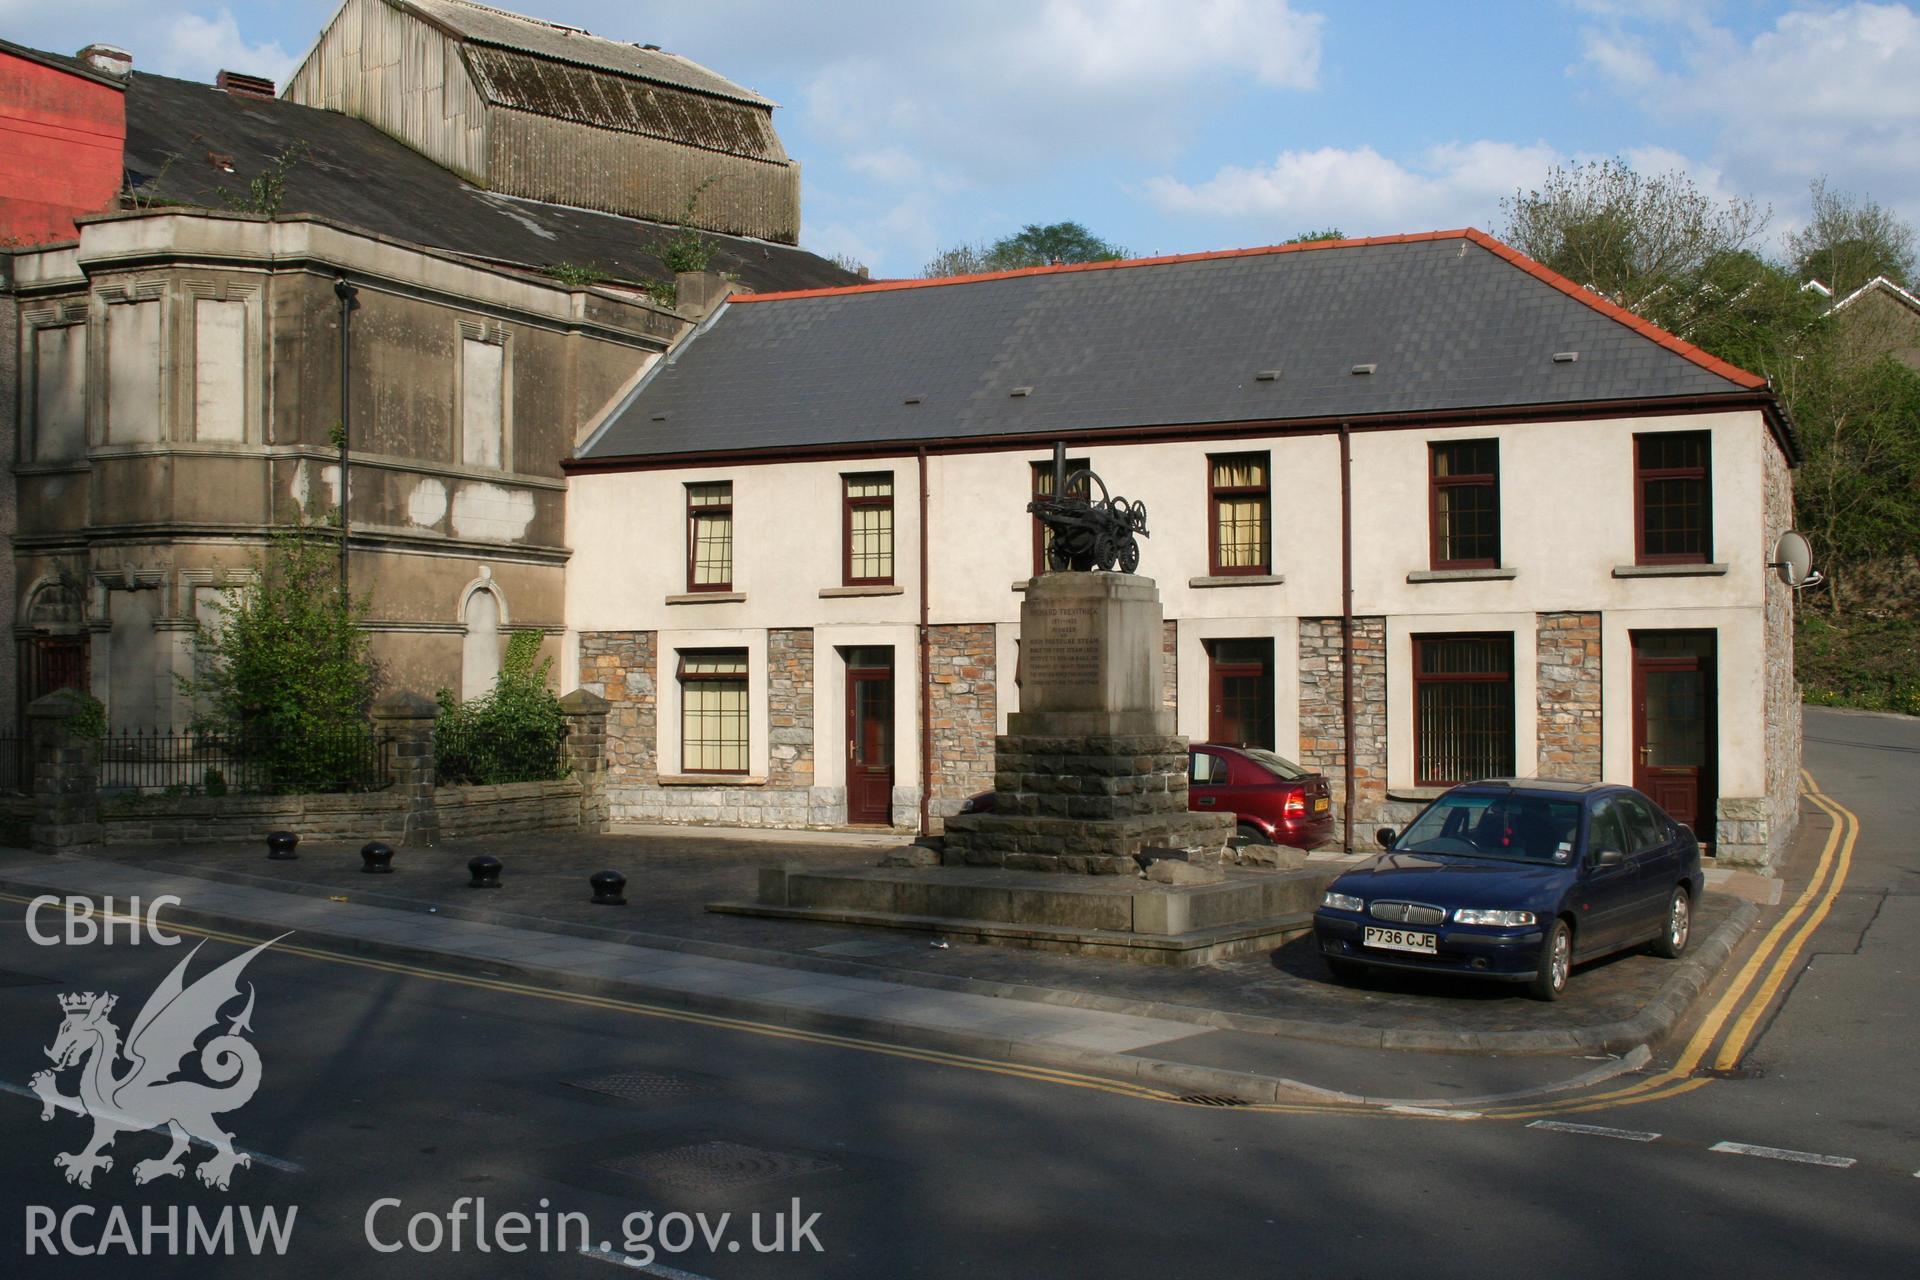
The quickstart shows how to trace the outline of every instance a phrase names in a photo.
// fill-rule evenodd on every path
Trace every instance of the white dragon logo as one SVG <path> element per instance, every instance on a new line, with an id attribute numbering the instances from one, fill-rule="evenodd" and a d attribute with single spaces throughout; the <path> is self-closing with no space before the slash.
<path id="1" fill-rule="evenodd" d="M 93 1118 L 92 1140 L 79 1152 L 58 1154 L 53 1161 L 70 1182 L 89 1189 L 95 1170 L 111 1170 L 114 1160 L 104 1152 L 121 1132 L 167 1128 L 173 1144 L 164 1157 L 140 1161 L 132 1170 L 136 1185 L 185 1174 L 181 1158 L 194 1139 L 215 1150 L 194 1169 L 201 1183 L 227 1191 L 233 1169 L 252 1162 L 214 1120 L 214 1114 L 236 1111 L 254 1096 L 261 1078 L 260 1054 L 242 1034 L 250 1031 L 254 989 L 248 983 L 246 1007 L 199 1050 L 199 1069 L 214 1085 L 176 1078 L 201 1035 L 219 1024 L 221 1008 L 239 996 L 239 975 L 258 953 L 281 939 L 275 938 L 248 951 L 186 986 L 184 974 L 203 942 L 186 955 L 153 993 L 135 1020 L 124 1048 L 110 1016 L 118 998 L 105 992 L 62 995 L 59 1000 L 65 1016 L 53 1046 L 45 1051 L 56 1067 L 34 1074 L 29 1084 L 43 1102 L 42 1121 L 52 1119 L 57 1109 Z M 78 1095 L 59 1094 L 55 1073 L 81 1065 Z M 129 1067 L 120 1075 L 114 1070 L 123 1057 Z"/>

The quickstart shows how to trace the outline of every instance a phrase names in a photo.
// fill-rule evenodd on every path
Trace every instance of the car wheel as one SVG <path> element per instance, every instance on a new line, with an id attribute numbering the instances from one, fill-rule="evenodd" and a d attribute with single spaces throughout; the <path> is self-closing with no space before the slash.
<path id="1" fill-rule="evenodd" d="M 1529 992 L 1534 998 L 1546 1001 L 1555 1001 L 1564 994 L 1571 972 L 1571 931 L 1565 920 L 1556 919 L 1543 941 L 1537 974 L 1529 985 Z"/>
<path id="2" fill-rule="evenodd" d="M 1270 843 L 1269 837 L 1256 826 L 1242 821 L 1237 827 L 1237 837 L 1245 843 L 1264 844 Z"/>
<path id="3" fill-rule="evenodd" d="M 1651 947 L 1654 954 L 1667 959 L 1678 958 L 1686 949 L 1690 935 L 1691 923 L 1691 899 L 1686 887 L 1676 887 L 1671 894 L 1662 935 Z"/>

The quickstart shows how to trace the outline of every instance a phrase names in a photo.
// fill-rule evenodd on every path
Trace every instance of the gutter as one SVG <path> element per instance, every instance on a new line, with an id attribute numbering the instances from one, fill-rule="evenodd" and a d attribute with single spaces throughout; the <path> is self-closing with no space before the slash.
<path id="1" fill-rule="evenodd" d="M 1344 422 L 1339 427 L 1341 526 L 1342 621 L 1342 679 L 1344 758 L 1343 844 L 1346 852 L 1353 853 L 1354 808 L 1357 790 L 1355 778 L 1355 742 L 1353 676 L 1353 589 L 1351 451 L 1349 425 Z"/>
<path id="2" fill-rule="evenodd" d="M 929 596 L 929 534 L 928 525 L 929 493 L 927 451 L 923 446 L 917 454 L 919 485 L 919 572 L 918 678 L 920 702 L 919 714 L 920 736 L 919 835 L 929 834 L 932 767 L 931 756 L 931 702 Z"/>

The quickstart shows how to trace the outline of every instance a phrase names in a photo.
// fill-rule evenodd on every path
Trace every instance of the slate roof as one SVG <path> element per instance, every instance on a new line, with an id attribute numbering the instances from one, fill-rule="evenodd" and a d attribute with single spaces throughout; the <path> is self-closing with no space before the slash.
<path id="1" fill-rule="evenodd" d="M 233 96 L 213 86 L 136 72 L 127 80 L 125 165 L 140 197 L 221 208 L 221 187 L 238 194 L 288 146 L 303 140 L 309 148 L 287 174 L 282 212 L 314 214 L 416 244 L 537 270 L 559 263 L 592 265 L 624 281 L 673 278 L 657 254 L 678 229 L 631 218 L 514 198 L 479 190 L 371 125 L 344 115 L 285 101 Z M 856 276 L 803 249 L 744 237 L 714 235 L 713 269 L 736 273 L 749 288 L 761 292 L 847 285 Z M 208 154 L 231 156 L 234 173 L 215 167 Z"/>
<path id="2" fill-rule="evenodd" d="M 587 441 L 580 464 L 679 455 L 1037 436 L 1198 424 L 1297 423 L 1424 413 L 1694 397 L 1767 399 L 1764 380 L 1716 359 L 1568 282 L 1478 231 L 1292 246 L 734 300 L 658 365 Z"/>
<path id="3" fill-rule="evenodd" d="M 492 45 L 768 107 L 776 105 L 770 100 L 689 59 L 658 48 L 596 36 L 582 29 L 524 16 L 462 0 L 386 0 L 395 8 L 413 13 L 462 40 Z"/>

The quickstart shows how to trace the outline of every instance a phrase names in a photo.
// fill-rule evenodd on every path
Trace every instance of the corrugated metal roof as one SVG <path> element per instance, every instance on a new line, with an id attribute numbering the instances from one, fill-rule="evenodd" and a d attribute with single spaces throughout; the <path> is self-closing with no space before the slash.
<path id="1" fill-rule="evenodd" d="M 1199 424 L 1303 420 L 1750 393 L 1756 380 L 1630 318 L 1616 316 L 1477 231 L 1439 235 L 1127 264 L 736 302 L 676 351 L 619 407 L 581 455 L 587 460 Z"/>
<path id="2" fill-rule="evenodd" d="M 767 107 L 776 105 L 770 100 L 678 54 L 594 35 L 585 31 L 461 0 L 386 0 L 399 9 L 412 12 L 465 40 L 488 44 Z"/>
<path id="3" fill-rule="evenodd" d="M 700 95 L 588 68 L 491 46 L 473 45 L 466 47 L 467 62 L 481 91 L 495 104 L 590 125 L 659 138 L 716 151 L 779 163 L 788 160 L 771 123 L 771 109 Z"/>

